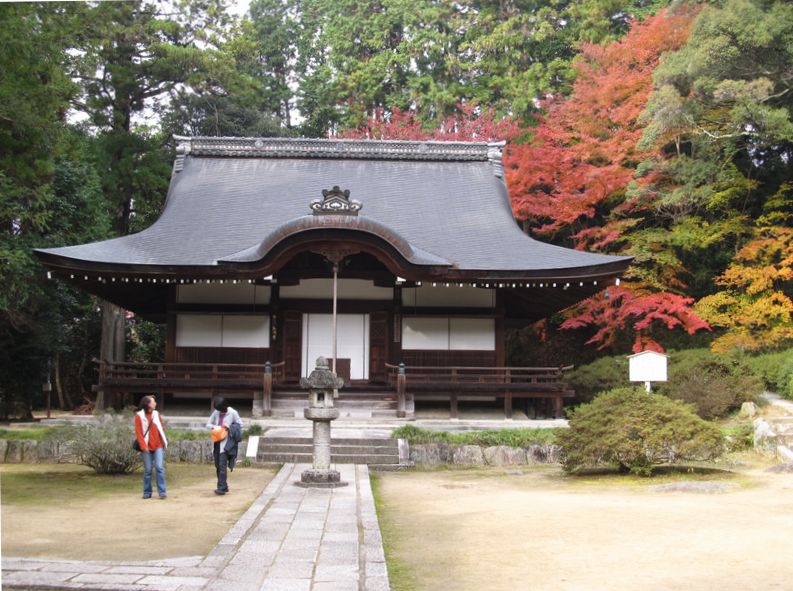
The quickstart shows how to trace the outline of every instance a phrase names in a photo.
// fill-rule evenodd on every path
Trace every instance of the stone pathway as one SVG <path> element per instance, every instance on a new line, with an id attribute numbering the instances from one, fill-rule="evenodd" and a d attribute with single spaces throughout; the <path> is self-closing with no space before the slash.
<path id="1" fill-rule="evenodd" d="M 286 464 L 242 517 L 227 533 L 208 556 L 141 562 L 89 562 L 44 560 L 2 557 L 2 589 L 85 589 L 109 591 L 386 591 L 390 588 L 367 465 L 335 465 L 349 486 L 333 489 L 301 488 L 293 484 L 310 465 Z"/>

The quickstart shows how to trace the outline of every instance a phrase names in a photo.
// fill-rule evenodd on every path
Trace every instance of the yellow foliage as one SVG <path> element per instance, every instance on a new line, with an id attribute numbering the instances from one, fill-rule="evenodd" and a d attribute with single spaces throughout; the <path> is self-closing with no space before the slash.
<path id="1" fill-rule="evenodd" d="M 779 226 L 758 228 L 755 238 L 745 245 L 737 254 L 734 261 L 716 281 L 724 290 L 701 299 L 695 306 L 696 313 L 712 325 L 727 330 L 725 334 L 717 338 L 712 345 L 714 352 L 724 352 L 734 348 L 745 350 L 756 350 L 780 345 L 793 338 L 793 301 L 785 292 L 793 278 L 793 229 Z"/>

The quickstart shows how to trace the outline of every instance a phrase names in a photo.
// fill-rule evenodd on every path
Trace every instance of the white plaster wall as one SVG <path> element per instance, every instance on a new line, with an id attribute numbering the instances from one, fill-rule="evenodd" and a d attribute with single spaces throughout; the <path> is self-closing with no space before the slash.
<path id="1" fill-rule="evenodd" d="M 269 315 L 223 315 L 222 342 L 222 347 L 237 347 L 268 348 L 270 344 L 270 320 Z"/>
<path id="2" fill-rule="evenodd" d="M 181 314 L 177 316 L 176 329 L 176 346 L 181 347 L 220 347 L 222 335 L 222 315 L 185 315 Z"/>
<path id="3" fill-rule="evenodd" d="M 372 281 L 353 279 L 339 279 L 337 289 L 338 299 L 353 300 L 393 300 L 393 288 L 376 287 Z M 280 286 L 280 298 L 285 299 L 331 299 L 333 292 L 333 279 L 303 279 L 298 286 Z"/>
<path id="4" fill-rule="evenodd" d="M 442 317 L 404 317 L 402 329 L 402 345 L 403 349 L 435 350 L 448 350 L 449 346 L 449 339 L 448 318 Z"/>
<path id="5" fill-rule="evenodd" d="M 269 315 L 178 314 L 176 328 L 176 347 L 237 347 L 266 348 L 270 346 L 270 322 Z"/>
<path id="6" fill-rule="evenodd" d="M 449 337 L 449 346 L 450 350 L 480 350 L 495 351 L 495 320 L 492 318 L 450 318 Z"/>
<path id="7" fill-rule="evenodd" d="M 402 348 L 408 350 L 495 350 L 495 320 L 491 318 L 459 318 L 437 317 L 403 317 L 402 334 Z"/>
<path id="8" fill-rule="evenodd" d="M 369 314 L 338 314 L 337 319 L 337 358 L 350 358 L 350 379 L 368 379 L 369 373 Z M 303 346 L 301 364 L 303 377 L 307 377 L 315 367 L 316 359 L 320 356 L 326 357 L 330 362 L 333 353 L 332 328 L 332 314 L 303 314 Z"/>
<path id="9" fill-rule="evenodd" d="M 194 284 L 177 286 L 177 303 L 226 304 L 265 305 L 270 303 L 271 286 L 262 286 L 246 283 L 235 284 L 231 283 Z"/>
<path id="10" fill-rule="evenodd" d="M 430 307 L 466 307 L 493 308 L 495 304 L 495 290 L 491 289 L 478 288 L 466 285 L 461 287 L 457 284 L 450 284 L 448 288 L 442 283 L 437 283 L 435 287 L 431 285 L 403 288 L 402 293 L 402 300 L 403 306 Z"/>

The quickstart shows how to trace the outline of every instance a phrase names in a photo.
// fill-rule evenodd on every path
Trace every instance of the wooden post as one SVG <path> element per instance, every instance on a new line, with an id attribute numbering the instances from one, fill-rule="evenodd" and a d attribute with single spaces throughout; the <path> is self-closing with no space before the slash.
<path id="1" fill-rule="evenodd" d="M 558 419 L 562 417 L 562 399 L 561 395 L 557 395 L 559 396 L 554 397 L 553 404 L 554 402 L 554 418 Z"/>
<path id="2" fill-rule="evenodd" d="M 458 419 L 458 395 L 455 393 L 450 393 L 450 419 Z"/>
<path id="3" fill-rule="evenodd" d="M 165 380 L 166 376 L 164 369 L 162 364 L 158 364 L 156 372 L 156 381 L 160 386 L 158 390 L 158 398 L 159 402 L 158 406 L 161 413 L 165 411 L 165 391 L 162 386 Z"/>
<path id="4" fill-rule="evenodd" d="M 406 372 L 405 363 L 400 362 L 397 378 L 397 418 L 403 418 L 406 416 Z"/>
<path id="5" fill-rule="evenodd" d="M 510 391 L 505 392 L 504 403 L 505 419 L 513 419 L 512 394 Z"/>
<path id="6" fill-rule="evenodd" d="M 262 412 L 262 416 L 272 416 L 272 382 L 273 384 L 272 365 L 268 360 L 265 365 L 265 371 L 263 379 L 263 389 Z"/>

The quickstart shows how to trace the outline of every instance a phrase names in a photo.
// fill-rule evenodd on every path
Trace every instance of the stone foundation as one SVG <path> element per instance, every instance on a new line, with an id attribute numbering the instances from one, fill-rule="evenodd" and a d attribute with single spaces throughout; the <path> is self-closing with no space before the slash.
<path id="1" fill-rule="evenodd" d="M 515 448 L 507 446 L 497 446 L 485 447 L 473 445 L 454 445 L 442 443 L 432 443 L 430 444 L 415 444 L 410 446 L 410 459 L 416 464 L 426 465 L 430 466 L 447 464 L 465 466 L 505 466 L 558 463 L 560 454 L 561 448 L 555 445 L 531 445 L 525 448 Z"/>
<path id="2" fill-rule="evenodd" d="M 41 463 L 66 463 L 71 462 L 70 443 L 58 443 L 50 441 L 24 440 L 0 440 L 0 464 Z M 212 441 L 208 440 L 171 441 L 166 451 L 166 462 L 206 463 L 211 465 L 214 461 Z M 244 458 L 244 451 L 247 446 L 247 440 L 243 440 L 239 445 L 238 461 Z"/>

